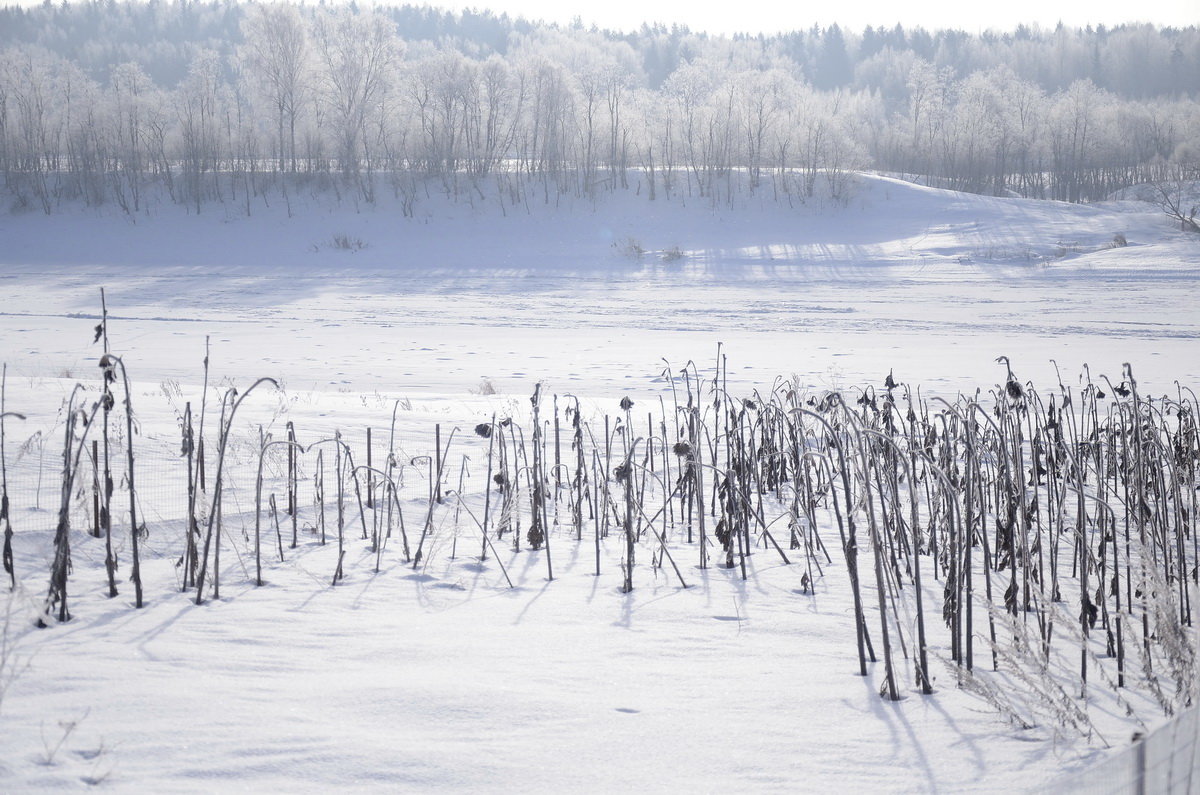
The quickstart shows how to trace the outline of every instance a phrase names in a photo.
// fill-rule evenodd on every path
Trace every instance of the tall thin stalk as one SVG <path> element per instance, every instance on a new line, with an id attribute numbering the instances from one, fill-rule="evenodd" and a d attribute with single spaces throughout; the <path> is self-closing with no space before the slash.
<path id="1" fill-rule="evenodd" d="M 15 566 L 12 543 L 13 533 L 9 517 L 10 507 L 8 489 L 5 426 L 5 419 L 10 417 L 22 420 L 27 419 L 20 413 L 6 411 L 6 393 L 7 363 L 0 367 L 0 525 L 3 531 L 3 564 L 5 572 L 10 578 L 10 589 L 16 589 Z"/>

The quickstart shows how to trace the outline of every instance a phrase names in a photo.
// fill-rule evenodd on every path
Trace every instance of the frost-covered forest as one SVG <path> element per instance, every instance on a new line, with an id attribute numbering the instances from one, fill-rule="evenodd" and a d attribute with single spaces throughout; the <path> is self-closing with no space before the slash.
<path id="1" fill-rule="evenodd" d="M 747 191 L 792 201 L 810 196 L 822 185 L 844 191 L 839 175 L 867 168 L 919 177 L 941 187 L 983 193 L 1092 202 L 1129 185 L 1195 176 L 1200 165 L 1200 30 L 1129 26 L 984 33 L 895 28 L 851 31 L 832 26 L 767 37 L 718 37 L 656 25 L 629 33 L 543 25 L 483 12 L 451 13 L 409 6 L 372 9 L 222 2 L 91 3 L 0 9 L 0 165 L 10 208 L 52 212 L 66 202 L 115 203 L 131 214 L 146 209 L 148 190 L 198 210 L 210 202 L 233 202 L 252 212 L 256 200 L 306 188 L 370 203 L 381 189 L 394 193 L 408 212 L 433 181 L 453 197 L 493 194 L 520 200 L 631 189 L 655 199 L 688 196 L 727 202 Z"/>

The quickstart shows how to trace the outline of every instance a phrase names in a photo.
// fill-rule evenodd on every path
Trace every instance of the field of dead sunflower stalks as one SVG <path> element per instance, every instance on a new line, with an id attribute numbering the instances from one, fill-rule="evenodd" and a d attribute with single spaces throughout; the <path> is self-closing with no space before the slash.
<path id="1" fill-rule="evenodd" d="M 1200 547 L 1196 534 L 1200 400 L 1184 386 L 1171 395 L 1143 395 L 1128 364 L 1118 382 L 1084 372 L 1076 383 L 1034 387 L 1000 359 L 1000 385 L 951 400 L 927 397 L 889 373 L 880 386 L 806 393 L 796 382 L 778 378 L 770 390 L 737 397 L 725 389 L 727 360 L 663 369 L 671 389 L 650 406 L 623 397 L 587 407 L 575 396 L 545 394 L 539 384 L 528 400 L 480 418 L 472 430 L 431 428 L 422 450 L 397 439 L 398 402 L 365 428 L 313 431 L 272 421 L 269 431 L 245 425 L 243 403 L 281 388 L 265 377 L 244 389 L 210 385 L 207 358 L 200 401 L 179 407 L 176 438 L 151 440 L 140 432 L 125 361 L 108 348 L 106 319 L 96 327 L 100 387 L 76 386 L 61 409 L 57 439 L 41 441 L 56 461 L 57 484 L 38 483 L 37 494 L 55 493 L 55 529 L 44 537 L 41 625 L 73 621 L 74 582 L 103 575 L 109 597 L 131 586 L 134 610 L 156 595 L 144 593 L 140 565 L 150 514 L 157 553 L 174 558 L 178 586 L 198 604 L 217 598 L 230 576 L 262 586 L 273 567 L 305 547 L 328 550 L 327 585 L 337 586 L 351 564 L 386 572 L 385 560 L 423 570 L 434 556 L 474 556 L 513 583 L 503 562 L 515 551 L 537 552 L 551 590 L 558 560 L 584 560 L 595 575 L 618 566 L 624 594 L 652 575 L 690 589 L 694 571 L 720 566 L 743 580 L 754 578 L 754 557 L 797 568 L 800 594 L 816 594 L 827 577 L 844 578 L 854 601 L 845 636 L 845 665 L 861 674 L 880 669 L 881 698 L 936 697 L 935 679 L 973 693 L 1021 729 L 1038 725 L 1103 741 L 1090 714 L 1091 695 L 1103 690 L 1140 724 L 1193 704 L 1197 685 L 1193 611 Z M 29 480 L 10 485 L 6 431 L 25 417 L 4 405 L 0 419 L 5 573 L 15 589 L 21 568 L 13 542 L 23 531 L 10 508 L 34 499 Z M 139 492 L 144 467 L 176 493 L 173 515 Z M 75 565 L 73 547 L 103 550 L 103 567 Z M 346 556 L 352 544 L 371 554 Z"/>

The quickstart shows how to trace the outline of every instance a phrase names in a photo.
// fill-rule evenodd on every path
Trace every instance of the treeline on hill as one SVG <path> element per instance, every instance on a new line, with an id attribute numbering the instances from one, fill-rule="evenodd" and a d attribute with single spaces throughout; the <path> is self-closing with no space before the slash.
<path id="1" fill-rule="evenodd" d="M 1200 28 L 1160 29 L 1148 25 L 971 35 L 960 32 L 868 28 L 859 35 L 833 27 L 768 37 L 715 37 L 652 25 L 630 34 L 537 24 L 486 13 L 455 14 L 410 6 L 372 9 L 229 3 L 93 3 L 0 9 L 0 166 L 12 208 L 51 211 L 65 201 L 116 202 L 130 213 L 144 209 L 146 188 L 160 186 L 175 202 L 243 201 L 304 186 L 372 202 L 381 186 L 396 192 L 410 212 L 421 184 L 440 180 L 453 195 L 471 196 L 484 183 L 511 197 L 583 195 L 634 186 L 652 199 L 683 194 L 723 201 L 744 190 L 801 198 L 813 195 L 824 176 L 865 168 L 904 173 L 960 190 L 1089 202 L 1128 185 L 1194 176 L 1200 168 Z"/>

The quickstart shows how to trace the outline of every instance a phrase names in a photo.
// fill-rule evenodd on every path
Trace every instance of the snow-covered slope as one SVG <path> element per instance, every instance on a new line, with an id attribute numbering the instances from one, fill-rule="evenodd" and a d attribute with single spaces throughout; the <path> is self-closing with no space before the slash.
<path id="1" fill-rule="evenodd" d="M 339 203 L 328 193 L 253 200 L 249 209 L 237 202 L 204 205 L 200 211 L 158 200 L 141 213 L 128 217 L 113 205 L 96 210 L 68 209 L 51 216 L 31 212 L 0 217 L 8 263 L 29 265 L 184 266 L 308 269 L 398 270 L 479 269 L 582 271 L 607 269 L 640 245 L 647 263 L 676 248 L 686 257 L 680 264 L 711 267 L 734 264 L 802 267 L 808 276 L 820 276 L 824 265 L 919 266 L 976 263 L 1020 265 L 1106 250 L 1116 233 L 1124 233 L 1133 245 L 1112 267 L 1137 263 L 1139 245 L 1162 244 L 1167 224 L 1148 203 L 1130 202 L 1098 207 L 959 194 L 875 175 L 860 175 L 849 200 L 773 198 L 768 187 L 728 202 L 683 195 L 649 201 L 642 190 L 602 192 L 594 198 L 532 196 L 518 205 L 466 191 L 454 202 L 434 182 L 408 219 L 396 199 L 382 194 L 378 204 Z M 345 237 L 348 248 L 338 249 L 337 237 Z M 73 234 L 61 234 L 65 222 Z"/>

